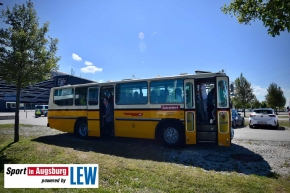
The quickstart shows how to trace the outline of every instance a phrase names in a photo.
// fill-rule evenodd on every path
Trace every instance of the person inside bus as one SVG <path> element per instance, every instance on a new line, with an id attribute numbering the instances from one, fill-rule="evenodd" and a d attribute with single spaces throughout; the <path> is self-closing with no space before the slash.
<path id="1" fill-rule="evenodd" d="M 204 83 L 201 83 L 199 89 L 199 94 L 201 95 L 199 95 L 201 102 L 202 100 L 201 105 L 202 106 L 201 109 L 203 110 L 202 113 L 203 116 L 202 117 L 206 120 L 204 121 L 208 121 L 208 114 L 207 107 L 208 109 L 207 102 L 207 96 L 206 87 Z"/>
<path id="2" fill-rule="evenodd" d="M 84 95 L 80 95 L 80 102 L 79 100 L 80 105 L 85 106 L 83 105 L 87 105 L 87 103 L 86 99 Z"/>
<path id="3" fill-rule="evenodd" d="M 165 93 L 164 91 L 165 98 L 165 102 L 168 103 L 170 99 L 169 98 L 169 92 L 167 88 L 165 88 Z"/>
<path id="4" fill-rule="evenodd" d="M 203 122 L 205 119 L 203 107 L 201 98 L 199 92 L 199 90 L 196 92 L 196 97 L 197 101 L 196 103 L 197 117 L 199 122 Z M 201 88 L 197 88 L 199 89 Z"/>
<path id="5" fill-rule="evenodd" d="M 156 93 L 153 89 L 153 91 L 151 91 L 150 96 L 150 103 L 154 103 L 153 104 L 157 103 L 157 99 L 156 96 L 157 98 Z"/>
<path id="6" fill-rule="evenodd" d="M 158 97 L 159 99 L 157 100 L 161 103 L 165 103 L 166 101 L 165 90 L 160 90 L 160 96 Z"/>
<path id="7" fill-rule="evenodd" d="M 134 93 L 134 98 L 133 103 L 136 104 L 140 103 L 139 96 L 138 92 L 136 90 Z"/>
<path id="8" fill-rule="evenodd" d="M 208 94 L 207 99 L 208 113 L 209 119 L 215 119 L 214 113 L 215 109 L 215 87 L 213 87 L 211 91 Z"/>
<path id="9" fill-rule="evenodd" d="M 183 101 L 182 92 L 180 88 L 176 88 L 175 90 L 176 96 L 176 102 L 178 103 L 182 103 Z"/>
<path id="10" fill-rule="evenodd" d="M 104 103 L 106 111 L 105 109 L 105 115 L 103 116 L 104 122 L 104 129 L 105 137 L 108 138 L 112 136 L 114 136 L 114 115 L 113 106 L 109 103 L 107 99 L 104 99 L 103 103 Z"/>
<path id="11" fill-rule="evenodd" d="M 126 94 L 125 92 L 121 92 L 121 96 L 120 94 L 118 101 L 115 102 L 118 104 L 126 104 L 127 103 Z"/>

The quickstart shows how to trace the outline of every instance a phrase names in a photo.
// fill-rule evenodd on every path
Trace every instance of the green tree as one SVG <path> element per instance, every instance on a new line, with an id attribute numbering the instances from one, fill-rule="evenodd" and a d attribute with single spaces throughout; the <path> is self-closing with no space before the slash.
<path id="1" fill-rule="evenodd" d="M 271 83 L 268 88 L 267 91 L 268 92 L 265 98 L 267 102 L 268 106 L 274 109 L 276 109 L 276 113 L 277 111 L 277 106 L 280 110 L 280 108 L 284 107 L 286 103 L 286 99 L 284 95 L 283 91 L 280 86 L 279 88 L 276 83 Z"/>
<path id="2" fill-rule="evenodd" d="M 231 99 L 232 101 L 233 108 L 237 109 L 241 109 L 243 107 L 239 100 L 235 97 L 231 97 L 233 98 Z"/>
<path id="3" fill-rule="evenodd" d="M 229 14 L 233 16 L 237 17 L 239 23 L 250 24 L 251 21 L 255 21 L 256 19 L 261 20 L 266 28 L 268 28 L 268 34 L 274 37 L 281 34 L 279 33 L 286 30 L 289 32 L 290 30 L 290 0 L 233 0 L 227 7 L 226 3 L 221 9 L 225 14 Z"/>
<path id="4" fill-rule="evenodd" d="M 257 100 L 256 95 L 252 101 L 252 108 L 260 108 L 261 106 L 261 102 L 260 104 L 259 100 Z"/>
<path id="5" fill-rule="evenodd" d="M 21 89 L 27 86 L 44 80 L 48 77 L 51 70 L 57 70 L 58 68 L 57 62 L 60 60 L 60 57 L 56 57 L 57 47 L 58 40 L 46 36 L 48 31 L 49 23 L 45 22 L 42 27 L 39 28 L 38 18 L 32 2 L 28 1 L 26 4 L 20 5 L 16 5 L 10 10 L 8 6 L 6 10 L 3 9 L 0 16 L 7 25 L 7 28 L 0 29 L 0 77 L 8 83 L 15 85 L 17 89 L 16 96 L 15 123 L 14 142 L 19 142 L 19 113 L 20 93 Z"/>
<path id="6" fill-rule="evenodd" d="M 247 81 L 245 77 L 244 78 L 242 72 L 240 76 L 240 77 L 235 80 L 235 97 L 238 103 L 241 104 L 242 107 L 244 112 L 244 118 L 245 116 L 245 109 L 248 104 L 250 104 L 250 103 L 254 98 L 253 90 L 250 83 Z"/>
<path id="7" fill-rule="evenodd" d="M 267 108 L 267 102 L 266 101 L 262 101 L 261 104 L 261 108 Z"/>

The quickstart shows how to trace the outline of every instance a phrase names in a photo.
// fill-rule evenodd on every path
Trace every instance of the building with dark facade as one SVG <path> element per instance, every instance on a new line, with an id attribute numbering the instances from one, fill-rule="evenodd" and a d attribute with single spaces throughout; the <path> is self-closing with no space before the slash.
<path id="1" fill-rule="evenodd" d="M 20 101 L 20 109 L 34 109 L 34 105 L 41 104 L 47 105 L 49 100 L 50 90 L 52 87 L 56 87 L 65 85 L 70 84 L 70 85 L 90 83 L 95 82 L 95 81 L 90 80 L 79 77 L 72 75 L 60 72 L 51 72 L 50 79 L 38 83 L 34 85 L 31 85 L 21 90 Z M 16 97 L 16 87 L 13 85 L 7 85 L 5 81 L 0 79 L 0 112 L 11 112 L 15 111 Z"/>

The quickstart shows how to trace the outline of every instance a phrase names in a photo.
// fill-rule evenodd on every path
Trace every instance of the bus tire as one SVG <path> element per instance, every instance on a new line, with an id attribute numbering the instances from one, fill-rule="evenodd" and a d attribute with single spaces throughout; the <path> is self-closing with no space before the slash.
<path id="1" fill-rule="evenodd" d="M 88 134 L 88 128 L 87 121 L 88 120 L 82 119 L 78 121 L 75 126 L 75 130 L 74 131 L 76 136 L 80 138 L 84 138 L 83 139 L 87 138 Z"/>
<path id="2" fill-rule="evenodd" d="M 183 134 L 182 130 L 183 131 L 181 127 L 178 123 L 174 122 L 166 122 L 161 125 L 160 136 L 162 142 L 165 146 L 170 147 L 180 147 L 182 144 Z"/>

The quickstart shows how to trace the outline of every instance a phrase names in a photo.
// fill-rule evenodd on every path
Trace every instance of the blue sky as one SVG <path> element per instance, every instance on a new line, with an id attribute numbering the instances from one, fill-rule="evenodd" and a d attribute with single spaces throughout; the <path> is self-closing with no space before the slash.
<path id="1" fill-rule="evenodd" d="M 58 54 L 61 58 L 59 70 L 70 74 L 72 68 L 77 76 L 98 81 L 118 80 L 132 77 L 141 78 L 154 77 L 158 75 L 164 76 L 175 75 L 186 72 L 192 74 L 196 70 L 205 70 L 215 72 L 224 69 L 232 81 L 236 79 L 242 73 L 253 86 L 255 94 L 260 101 L 264 100 L 267 92 L 267 87 L 273 82 L 282 88 L 287 101 L 287 107 L 290 101 L 290 33 L 285 32 L 274 38 L 268 35 L 266 29 L 260 21 L 252 22 L 252 25 L 240 25 L 236 19 L 222 13 L 220 9 L 224 4 L 228 4 L 231 0 L 185 0 L 181 1 L 175 0 L 124 0 L 120 1 L 114 0 L 57 0 L 44 1 L 40 0 L 33 0 L 38 15 L 40 24 L 46 21 L 50 22 L 49 33 L 51 37 L 59 39 Z M 26 0 L 0 0 L 5 5 L 0 8 L 11 7 L 16 3 L 24 4 Z"/>

